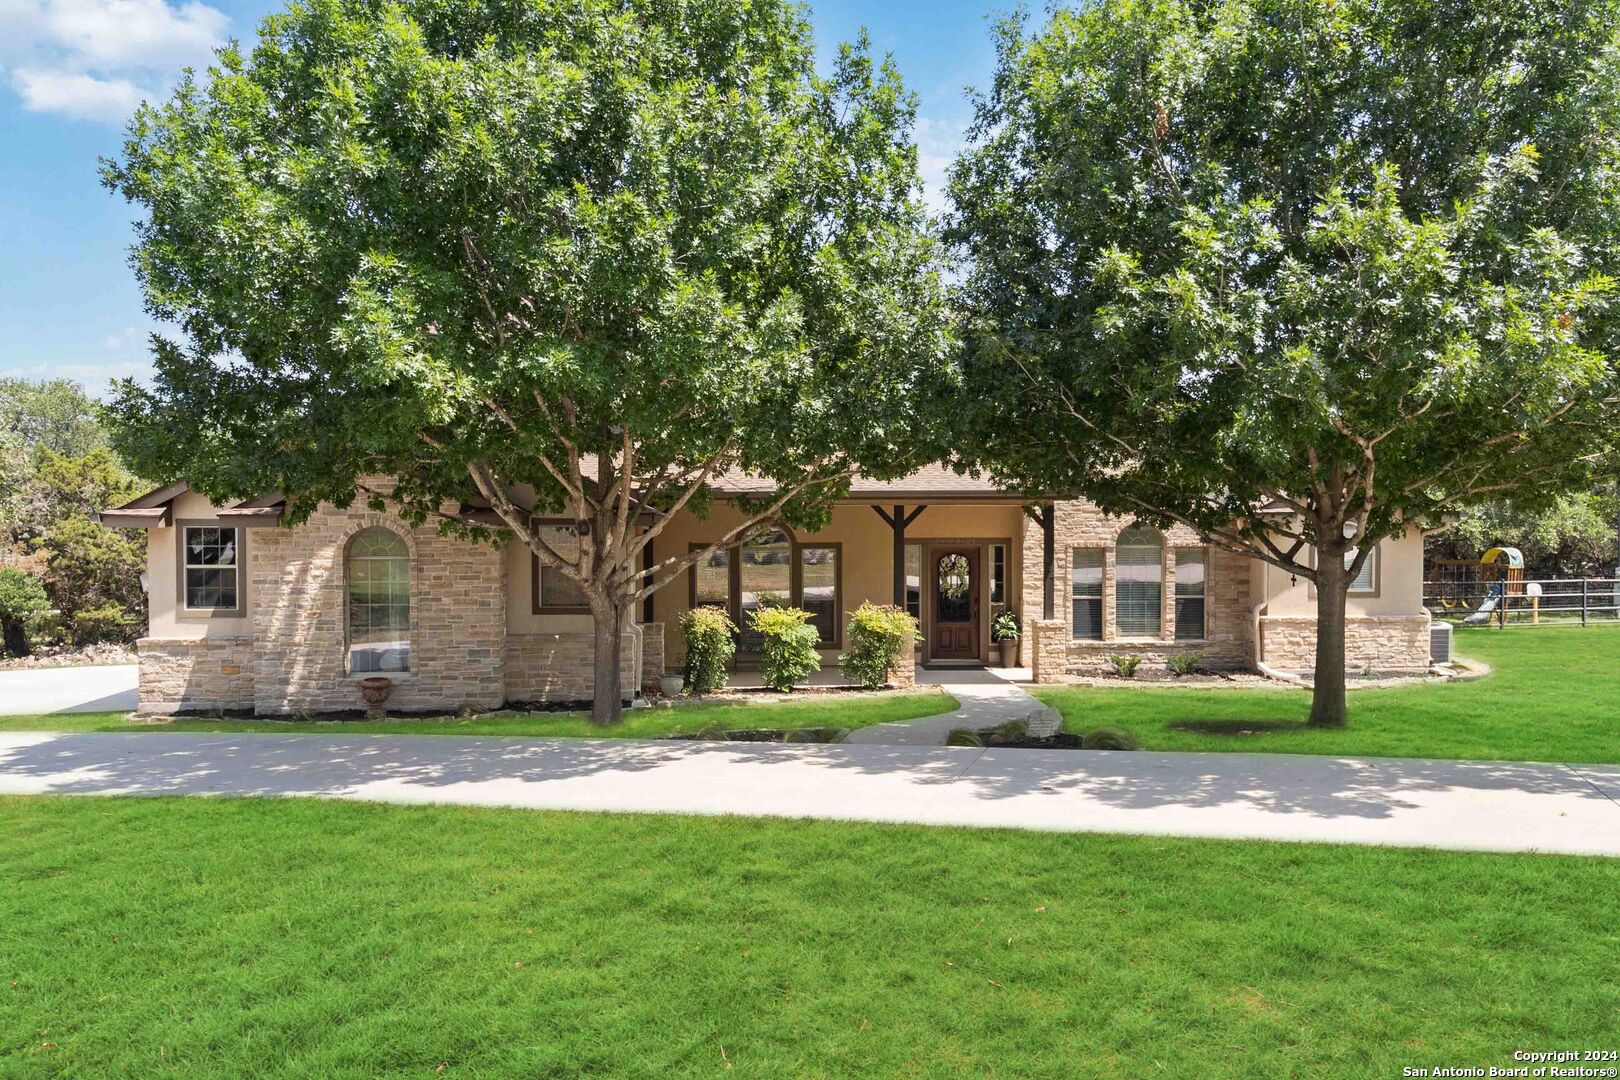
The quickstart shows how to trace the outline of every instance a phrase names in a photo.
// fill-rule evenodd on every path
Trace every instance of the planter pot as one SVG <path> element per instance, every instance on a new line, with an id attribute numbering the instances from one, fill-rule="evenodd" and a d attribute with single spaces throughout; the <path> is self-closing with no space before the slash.
<path id="1" fill-rule="evenodd" d="M 1000 666 L 1004 668 L 1016 667 L 1018 643 L 1017 639 L 1002 639 L 997 643 L 1000 651 Z"/>
<path id="2" fill-rule="evenodd" d="M 385 677 L 369 677 L 361 680 L 359 685 L 362 698 L 368 704 L 367 713 L 371 716 L 380 716 L 386 714 L 382 706 L 390 697 L 393 686 L 392 680 Z"/>
<path id="3" fill-rule="evenodd" d="M 660 680 L 660 688 L 665 698 L 674 698 L 680 695 L 684 687 L 684 681 L 682 675 L 678 673 L 665 673 Z"/>

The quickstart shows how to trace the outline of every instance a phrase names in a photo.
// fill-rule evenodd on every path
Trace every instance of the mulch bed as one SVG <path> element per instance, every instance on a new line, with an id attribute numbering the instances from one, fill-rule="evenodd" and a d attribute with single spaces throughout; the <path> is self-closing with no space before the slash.
<path id="1" fill-rule="evenodd" d="M 1083 748 L 1083 741 L 1081 736 L 1065 732 L 1060 732 L 1048 738 L 1027 738 L 1016 740 L 986 740 L 986 748 L 1015 748 L 1077 750 Z"/>

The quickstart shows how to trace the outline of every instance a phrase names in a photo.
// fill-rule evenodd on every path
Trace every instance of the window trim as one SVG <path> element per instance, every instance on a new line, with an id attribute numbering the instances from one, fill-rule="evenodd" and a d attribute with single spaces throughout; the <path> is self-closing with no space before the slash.
<path id="1" fill-rule="evenodd" d="M 790 601 L 794 606 L 803 609 L 803 569 L 801 558 L 803 549 L 832 549 L 835 553 L 833 639 L 820 642 L 817 647 L 823 650 L 843 648 L 845 599 L 843 542 L 810 540 L 801 542 L 793 531 L 783 526 L 775 526 L 788 538 L 790 550 Z M 741 571 L 740 544 L 734 544 L 720 550 L 728 551 L 727 600 L 725 610 L 741 631 Z M 695 562 L 688 569 L 688 585 L 687 608 L 699 607 L 696 595 L 698 566 Z M 706 549 L 711 544 L 691 541 L 688 546 L 689 553 Z M 739 653 L 748 656 L 758 655 L 753 653 Z"/>
<path id="2" fill-rule="evenodd" d="M 580 606 L 558 605 L 543 605 L 541 601 L 541 577 L 543 566 L 537 554 L 529 549 L 531 576 L 531 615 L 590 615 L 591 611 L 588 604 Z M 556 530 L 570 528 L 575 524 L 571 521 L 563 522 L 551 519 L 531 519 L 531 527 L 538 529 Z"/>
<path id="3" fill-rule="evenodd" d="M 1070 600 L 1069 607 L 1069 641 L 1100 642 L 1107 639 L 1106 612 L 1106 596 L 1108 580 L 1107 569 L 1107 549 L 1096 545 L 1077 545 L 1071 547 L 1069 553 Z M 1076 596 L 1075 572 L 1077 565 L 1076 554 L 1082 551 L 1095 552 L 1098 559 L 1096 568 L 1099 574 L 1095 595 Z M 1078 632 L 1078 623 L 1073 613 L 1076 601 L 1096 601 L 1098 607 L 1097 636 L 1081 636 Z"/>
<path id="4" fill-rule="evenodd" d="M 238 619 L 247 617 L 247 585 L 248 529 L 241 525 L 221 522 L 216 519 L 188 519 L 174 521 L 176 535 L 176 621 L 207 621 L 215 619 Z M 236 605 L 231 608 L 192 608 L 187 605 L 186 565 L 186 531 L 192 528 L 230 529 L 236 534 L 236 572 L 237 578 Z"/>
<path id="5" fill-rule="evenodd" d="M 1114 607 L 1113 640 L 1125 643 L 1163 642 L 1174 639 L 1173 619 L 1169 630 L 1170 638 L 1166 637 L 1166 598 L 1173 590 L 1168 588 L 1167 558 L 1172 559 L 1174 547 L 1170 544 L 1164 530 L 1134 519 L 1115 535 L 1112 547 L 1115 570 L 1112 576 Z M 1121 580 L 1119 555 L 1124 534 L 1139 529 L 1148 531 L 1156 535 L 1159 555 L 1155 583 L 1159 592 L 1156 619 L 1158 627 L 1156 634 L 1126 633 L 1122 626 L 1119 598 Z M 1129 546 L 1147 546 L 1134 544 Z"/>
<path id="6" fill-rule="evenodd" d="M 1208 545 L 1177 545 L 1171 548 L 1170 565 L 1175 578 L 1172 593 L 1172 623 L 1171 630 L 1172 640 L 1182 642 L 1210 641 L 1210 587 L 1212 566 L 1211 549 Z M 1179 606 L 1181 601 L 1180 556 L 1184 552 L 1199 552 L 1203 575 L 1198 597 L 1203 615 L 1199 632 L 1195 637 L 1183 638 L 1180 634 Z"/>
<path id="7" fill-rule="evenodd" d="M 1361 588 L 1354 587 L 1353 580 L 1347 590 L 1347 596 L 1378 598 L 1381 593 L 1381 579 L 1382 561 L 1381 542 L 1374 544 L 1368 558 L 1368 565 L 1371 570 L 1371 583 L 1369 587 Z"/>
<path id="8" fill-rule="evenodd" d="M 386 678 L 396 681 L 416 674 L 414 641 L 418 609 L 414 595 L 414 584 L 417 574 L 415 549 L 409 538 L 399 530 L 383 525 L 367 525 L 352 532 L 344 542 L 342 553 L 342 602 L 343 650 L 342 665 L 345 677 L 352 679 Z M 370 531 L 381 531 L 393 534 L 405 545 L 407 569 L 407 616 L 406 639 L 407 667 L 401 671 L 356 672 L 352 668 L 351 582 L 350 573 L 352 548 L 358 538 Z"/>

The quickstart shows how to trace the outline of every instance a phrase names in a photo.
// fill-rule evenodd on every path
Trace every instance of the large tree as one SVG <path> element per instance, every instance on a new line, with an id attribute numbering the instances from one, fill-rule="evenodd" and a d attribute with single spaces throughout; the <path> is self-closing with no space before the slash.
<path id="1" fill-rule="evenodd" d="M 675 512 L 705 509 L 714 476 L 737 469 L 777 481 L 710 549 L 741 541 L 773 519 L 814 526 L 856 470 L 893 477 L 941 453 L 935 398 L 948 373 L 947 320 L 917 178 L 912 102 L 889 63 L 874 63 L 863 44 L 841 50 L 826 77 L 816 75 L 810 27 L 787 0 L 542 0 L 518 5 L 459 0 L 309 0 L 267 20 L 251 57 L 227 48 L 207 80 L 186 80 L 169 102 L 139 111 L 120 160 L 106 164 L 106 181 L 144 209 L 133 261 L 153 314 L 182 330 L 182 340 L 158 339 L 154 384 L 119 387 L 117 445 L 145 476 L 182 477 L 216 500 L 279 490 L 295 524 L 323 500 L 345 506 L 358 497 L 479 540 L 512 536 L 582 588 L 596 623 L 595 719 L 618 718 L 620 633 L 634 604 L 710 552 L 667 552 L 649 569 L 640 555 Z M 575 520 L 579 545 L 554 543 L 530 522 L 539 513 Z M 460 519 L 455 504 L 480 496 L 501 519 L 496 529 Z"/>
<path id="2" fill-rule="evenodd" d="M 970 395 L 982 402 L 976 449 L 1000 477 L 1034 489 L 1081 491 L 1112 512 L 1190 525 L 1214 544 L 1270 562 L 1318 587 L 1313 724 L 1344 724 L 1345 591 L 1378 541 L 1475 501 L 1512 496 L 1530 503 L 1587 480 L 1615 437 L 1617 383 L 1614 280 L 1620 224 L 1620 18 L 1613 0 L 1117 0 L 1057 13 L 1035 34 L 1016 18 L 1002 25 L 994 86 L 979 98 L 969 146 L 951 173 L 952 235 L 969 261 L 964 277 Z"/>

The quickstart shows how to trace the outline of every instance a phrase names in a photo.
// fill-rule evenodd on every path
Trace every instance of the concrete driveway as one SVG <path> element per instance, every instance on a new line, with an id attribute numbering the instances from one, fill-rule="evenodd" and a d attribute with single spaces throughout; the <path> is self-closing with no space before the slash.
<path id="1" fill-rule="evenodd" d="M 1473 850 L 1620 855 L 1620 767 L 1278 755 L 1057 751 L 899 746 L 807 745 L 441 736 L 0 732 L 0 794 L 311 796 L 360 800 L 580 810 L 750 815 L 1076 831 L 1376 844 Z"/>
<path id="2" fill-rule="evenodd" d="M 110 665 L 28 669 L 0 671 L 0 715 L 24 715 L 116 711 L 133 711 L 137 704 L 137 665 Z"/>

